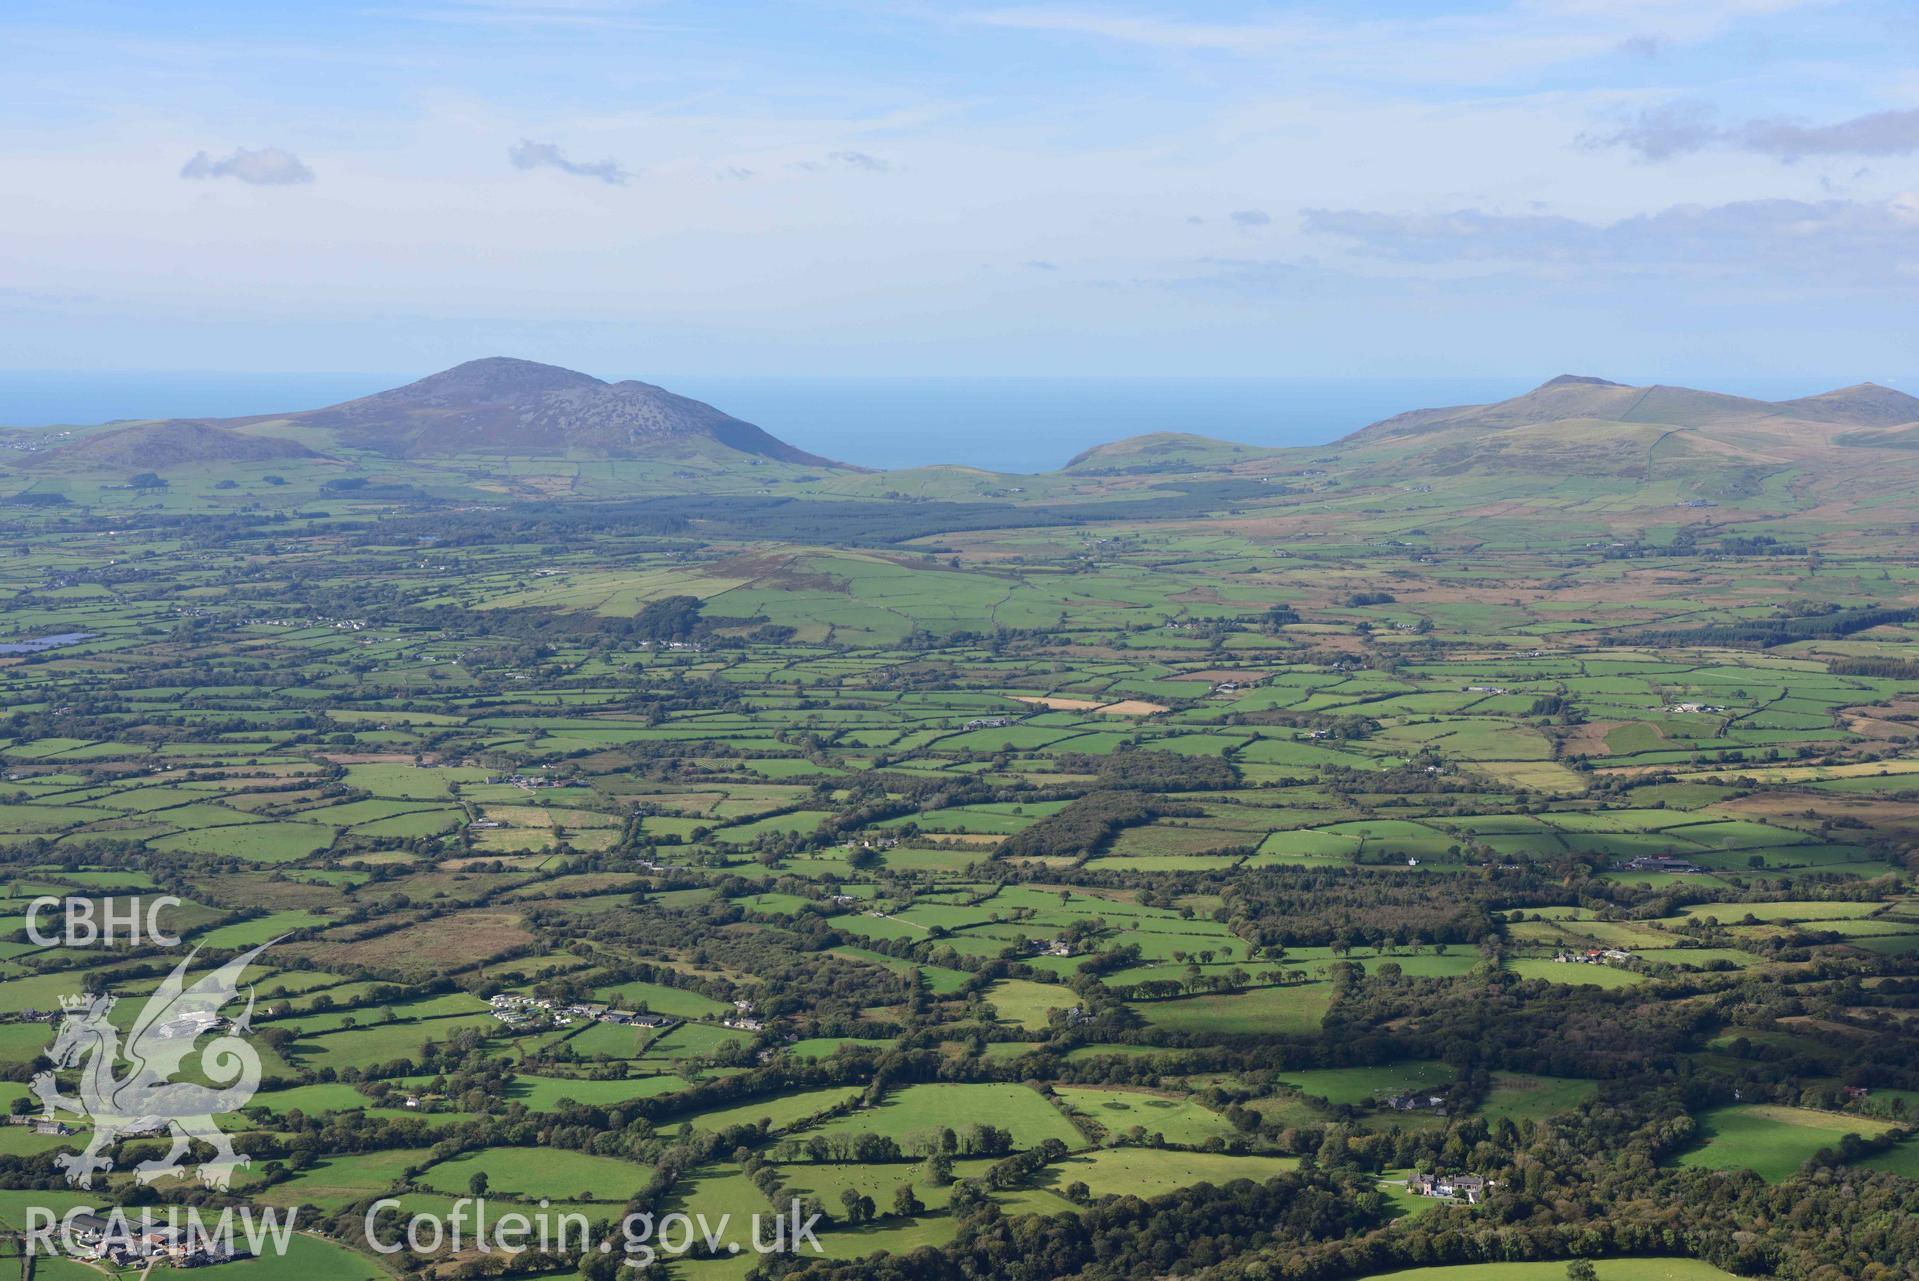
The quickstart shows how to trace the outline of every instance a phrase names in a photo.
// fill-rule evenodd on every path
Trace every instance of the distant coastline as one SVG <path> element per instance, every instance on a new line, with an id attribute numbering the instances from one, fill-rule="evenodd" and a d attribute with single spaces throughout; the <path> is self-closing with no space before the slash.
<path id="1" fill-rule="evenodd" d="M 1530 373 L 1507 378 L 1007 377 L 807 377 L 682 375 L 641 369 L 598 370 L 603 376 L 647 378 L 709 403 L 808 451 L 887 469 L 946 463 L 1019 473 L 1052 470 L 1086 448 L 1151 431 L 1179 431 L 1261 446 L 1322 445 L 1407 408 L 1497 401 L 1532 386 Z M 227 417 L 333 403 L 389 387 L 414 375 L 349 373 L 0 372 L 0 423 L 6 426 L 83 425 L 130 418 Z M 1796 396 L 1846 379 L 1723 379 L 1706 385 L 1764 397 Z"/>

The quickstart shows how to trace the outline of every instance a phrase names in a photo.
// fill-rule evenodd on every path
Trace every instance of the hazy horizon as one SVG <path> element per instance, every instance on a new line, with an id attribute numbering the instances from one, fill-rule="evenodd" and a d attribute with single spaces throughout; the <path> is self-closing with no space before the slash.
<path id="1" fill-rule="evenodd" d="M 1152 431 L 1178 431 L 1264 446 L 1317 446 L 1405 410 L 1497 400 L 1519 394 L 1560 373 L 1588 373 L 1624 382 L 1653 381 L 1604 370 L 1574 369 L 1501 377 L 1186 377 L 1144 374 L 1111 376 L 725 375 L 589 370 L 610 381 L 633 376 L 709 403 L 807 451 L 863 465 L 889 469 L 945 463 L 1012 472 L 1053 470 L 1085 448 Z M 0 371 L 0 427 L 77 426 L 152 417 L 232 417 L 315 408 L 407 383 L 426 373 L 271 373 L 199 371 Z M 1869 380 L 1866 376 L 1828 376 L 1668 379 L 1686 385 L 1774 401 Z"/>

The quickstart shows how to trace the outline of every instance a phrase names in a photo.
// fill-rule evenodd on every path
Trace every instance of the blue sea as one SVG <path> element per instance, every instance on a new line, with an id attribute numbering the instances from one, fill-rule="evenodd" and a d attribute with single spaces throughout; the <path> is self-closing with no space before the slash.
<path id="1" fill-rule="evenodd" d="M 953 462 L 1000 471 L 1032 472 L 1056 469 L 1087 448 L 1142 433 L 1175 431 L 1267 446 L 1322 444 L 1408 408 L 1496 399 L 1525 390 L 1524 383 L 1451 381 L 1417 384 L 1372 381 L 1245 378 L 923 378 L 817 379 L 688 377 L 670 384 L 676 390 L 714 404 L 808 451 L 873 467 L 894 468 Z"/>
<path id="2" fill-rule="evenodd" d="M 767 377 L 637 374 L 679 393 L 704 400 L 807 451 L 879 469 L 951 462 L 1000 471 L 1029 472 L 1054 469 L 1088 447 L 1145 432 L 1180 431 L 1265 446 L 1320 445 L 1390 415 L 1414 408 L 1487 402 L 1518 394 L 1543 380 L 1543 375 L 1507 378 L 877 377 Z M 0 423 L 11 425 L 90 424 L 125 418 L 233 416 L 319 407 L 407 382 L 416 374 L 78 373 L 0 371 Z M 1848 381 L 1701 379 L 1693 384 L 1773 399 L 1806 394 Z"/>

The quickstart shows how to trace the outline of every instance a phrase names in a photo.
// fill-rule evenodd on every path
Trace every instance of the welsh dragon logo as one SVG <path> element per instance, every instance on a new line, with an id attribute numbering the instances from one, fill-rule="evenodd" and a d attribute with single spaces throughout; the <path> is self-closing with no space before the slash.
<path id="1" fill-rule="evenodd" d="M 215 1158 L 198 1166 L 201 1182 L 223 1190 L 250 1158 L 237 1154 L 214 1118 L 245 1106 L 258 1088 L 262 1067 L 256 1051 L 245 1039 L 255 999 L 249 987 L 244 1011 L 199 1053 L 199 1076 L 211 1084 L 180 1080 L 201 1036 L 220 1029 L 220 1008 L 237 997 L 241 974 L 270 942 L 234 958 L 188 987 L 186 974 L 199 949 L 191 951 L 156 989 L 134 1022 L 122 1047 L 119 1030 L 108 1020 L 116 999 L 110 996 L 62 998 L 63 1021 L 48 1054 L 58 1070 L 80 1068 L 78 1099 L 61 1094 L 52 1070 L 35 1076 L 32 1087 L 51 1121 L 57 1108 L 88 1117 L 94 1129 L 85 1150 L 55 1157 L 70 1184 L 91 1188 L 94 1172 L 112 1170 L 113 1160 L 102 1154 L 124 1137 L 171 1132 L 171 1148 L 163 1157 L 134 1166 L 140 1184 L 183 1173 L 183 1162 L 194 1139 L 212 1148 Z M 115 1075 L 122 1060 L 131 1065 L 125 1075 Z"/>

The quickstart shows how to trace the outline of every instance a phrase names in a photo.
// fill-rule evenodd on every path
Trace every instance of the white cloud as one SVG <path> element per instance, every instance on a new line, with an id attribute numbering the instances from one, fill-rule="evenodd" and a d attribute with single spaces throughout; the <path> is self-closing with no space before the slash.
<path id="1" fill-rule="evenodd" d="M 1919 153 L 1919 109 L 1878 111 L 1822 125 L 1784 118 L 1753 119 L 1729 125 L 1716 124 L 1712 109 L 1704 103 L 1681 100 L 1646 109 L 1622 128 L 1610 134 L 1581 139 L 1589 147 L 1624 147 L 1655 162 L 1717 146 L 1767 155 L 1788 162 L 1816 156 L 1892 156 Z"/>
<path id="2" fill-rule="evenodd" d="M 882 173 L 891 172 L 896 168 L 891 161 L 860 151 L 843 149 L 828 153 L 824 159 L 796 161 L 792 167 L 805 171 L 820 172 L 835 168 L 853 169 L 871 173 Z"/>
<path id="3" fill-rule="evenodd" d="M 206 151 L 197 152 L 179 171 L 182 178 L 200 180 L 228 177 L 253 185 L 289 185 L 311 183 L 314 179 L 314 172 L 295 155 L 277 147 L 269 146 L 257 149 L 238 148 L 228 156 L 217 160 Z"/>
<path id="4" fill-rule="evenodd" d="M 1360 256 L 1408 264 L 1635 271 L 1721 280 L 1843 284 L 1878 289 L 1893 286 L 1891 276 L 1919 263 L 1919 224 L 1912 195 L 1881 201 L 1750 200 L 1717 205 L 1680 205 L 1611 222 L 1595 222 L 1549 214 L 1505 214 L 1470 208 L 1430 214 L 1401 214 L 1359 210 L 1311 209 L 1301 212 L 1306 232 L 1343 239 Z"/>
<path id="5" fill-rule="evenodd" d="M 828 158 L 843 165 L 872 172 L 883 172 L 891 170 L 893 166 L 887 161 L 863 152 L 852 150 L 841 150 L 830 153 Z"/>
<path id="6" fill-rule="evenodd" d="M 624 185 L 630 176 L 616 161 L 609 159 L 593 162 L 576 162 L 569 159 L 558 145 L 523 139 L 509 149 L 509 159 L 515 168 L 526 170 L 549 168 L 575 176 L 593 178 L 610 185 Z"/>

